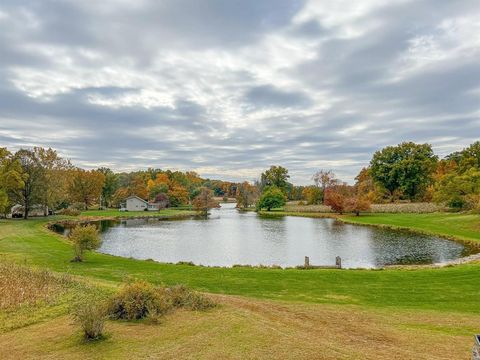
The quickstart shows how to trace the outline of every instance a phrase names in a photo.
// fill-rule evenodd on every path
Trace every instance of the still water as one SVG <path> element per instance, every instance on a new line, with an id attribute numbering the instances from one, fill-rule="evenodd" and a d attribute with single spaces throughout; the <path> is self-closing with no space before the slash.
<path id="1" fill-rule="evenodd" d="M 240 212 L 235 209 L 235 204 L 222 204 L 222 208 L 212 210 L 208 219 L 169 220 L 147 219 L 137 219 L 114 221 L 103 221 L 99 224 L 103 241 L 99 252 L 120 256 L 174 263 L 181 261 L 186 261 L 208 266 L 257 265 L 278 265 L 284 267 L 303 265 L 304 256 L 309 256 L 311 265 L 334 265 L 336 256 L 341 256 L 343 267 L 378 267 L 391 264 L 425 264 L 442 262 L 455 259 L 469 254 L 469 249 L 459 243 L 435 237 L 415 234 L 408 232 L 345 224 L 333 219 L 319 219 L 296 217 L 262 217 L 253 212 Z"/>

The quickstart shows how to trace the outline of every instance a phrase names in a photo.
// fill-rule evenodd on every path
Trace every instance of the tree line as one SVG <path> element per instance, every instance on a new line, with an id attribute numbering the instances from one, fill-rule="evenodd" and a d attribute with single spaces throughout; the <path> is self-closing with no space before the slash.
<path id="1" fill-rule="evenodd" d="M 118 207 L 130 196 L 134 195 L 146 200 L 161 202 L 168 206 L 176 207 L 189 204 L 203 211 L 215 206 L 214 197 L 237 198 L 237 207 L 245 209 L 251 207 L 270 210 L 284 206 L 287 201 L 294 200 L 310 205 L 317 204 L 327 205 L 337 212 L 351 211 L 357 213 L 367 210 L 371 203 L 380 203 L 401 201 L 436 202 L 445 204 L 454 210 L 480 209 L 480 140 L 460 151 L 455 152 L 440 160 L 433 152 L 431 145 L 406 142 L 393 146 L 388 146 L 374 153 L 368 166 L 362 169 L 356 177 L 354 186 L 339 180 L 333 171 L 324 169 L 317 171 L 312 177 L 312 184 L 307 186 L 296 186 L 290 182 L 289 170 L 281 166 L 272 166 L 263 172 L 256 181 L 239 183 L 201 178 L 198 174 L 192 171 L 174 171 L 151 168 L 141 171 L 115 173 L 111 169 L 103 167 L 90 171 L 75 166 L 67 159 L 61 158 L 55 150 L 38 147 L 11 152 L 6 148 L 0 148 L 0 213 L 6 215 L 17 203 L 23 208 L 23 216 L 27 219 L 31 208 L 41 206 L 46 216 L 49 211 L 69 208 L 86 209 L 94 205 L 103 208 Z"/>
<path id="2" fill-rule="evenodd" d="M 388 146 L 374 153 L 368 166 L 363 168 L 356 177 L 354 185 L 349 185 L 337 178 L 332 170 L 320 170 L 312 176 L 312 186 L 295 186 L 288 182 L 289 177 L 287 169 L 280 166 L 273 166 L 262 174 L 256 184 L 259 194 L 257 208 L 269 210 L 283 206 L 287 200 L 298 200 L 309 205 L 318 204 L 326 205 L 340 213 L 346 211 L 358 213 L 369 209 L 371 203 L 382 203 L 403 201 L 414 202 L 435 202 L 444 204 L 452 209 L 459 210 L 480 209 L 480 140 L 460 151 L 450 154 L 442 159 L 435 155 L 430 144 L 418 144 L 411 142 L 404 142 L 395 146 Z"/>
<path id="3" fill-rule="evenodd" d="M 203 179 L 197 173 L 190 171 L 185 172 L 156 169 L 148 169 L 144 171 L 124 172 L 116 173 L 110 169 L 103 167 L 91 170 L 87 170 L 74 166 L 70 160 L 60 157 L 55 150 L 48 148 L 35 147 L 31 149 L 21 149 L 15 152 L 11 152 L 6 148 L 0 148 L 0 214 L 7 215 L 15 204 L 21 205 L 24 218 L 28 218 L 29 214 L 34 207 L 42 207 L 45 216 L 50 212 L 70 208 L 85 210 L 95 205 L 101 208 L 118 207 L 127 197 L 134 195 L 146 200 L 155 201 L 162 201 L 165 205 L 174 207 L 191 204 L 193 200 L 205 189 L 209 191 L 208 195 L 203 194 L 203 198 L 210 198 L 214 196 L 227 197 L 235 197 L 237 192 L 237 183 L 218 180 Z"/>

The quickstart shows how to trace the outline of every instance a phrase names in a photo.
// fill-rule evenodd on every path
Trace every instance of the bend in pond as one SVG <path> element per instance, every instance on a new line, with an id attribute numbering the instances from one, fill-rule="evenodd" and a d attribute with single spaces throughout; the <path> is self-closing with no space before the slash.
<path id="1" fill-rule="evenodd" d="M 165 220 L 150 218 L 95 222 L 100 226 L 103 242 L 99 251 L 108 254 L 139 259 L 150 259 L 161 262 L 172 263 L 183 261 L 205 266 L 263 265 L 288 267 L 302 265 L 305 256 L 309 256 L 311 265 L 335 265 L 335 256 L 341 256 L 343 267 L 354 268 L 373 268 L 397 264 L 426 264 L 446 262 L 471 254 L 472 250 L 463 244 L 437 237 L 418 234 L 410 232 L 346 224 L 334 219 L 324 219 L 300 217 L 264 217 L 252 212 L 240 212 L 235 209 L 235 204 L 222 204 L 222 208 L 212 210 L 209 219 Z"/>

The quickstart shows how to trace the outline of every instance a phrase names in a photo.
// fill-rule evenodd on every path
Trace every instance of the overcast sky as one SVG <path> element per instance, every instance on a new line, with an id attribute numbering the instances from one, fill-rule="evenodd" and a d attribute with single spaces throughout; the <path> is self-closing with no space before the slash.
<path id="1" fill-rule="evenodd" d="M 232 180 L 254 179 L 264 169 L 275 163 L 289 168 L 293 182 L 307 184 L 316 169 L 333 169 L 341 179 L 351 181 L 361 168 L 367 165 L 374 150 L 404 141 L 429 142 L 440 156 L 459 150 L 480 137 L 480 0 L 442 0 L 415 1 L 395 0 L 332 1 L 258 0 L 134 0 L 71 1 L 1 0 L 0 5 L 0 145 L 15 149 L 37 145 L 54 148 L 77 165 L 85 167 L 107 166 L 119 171 L 155 167 L 198 171 L 202 176 Z"/>

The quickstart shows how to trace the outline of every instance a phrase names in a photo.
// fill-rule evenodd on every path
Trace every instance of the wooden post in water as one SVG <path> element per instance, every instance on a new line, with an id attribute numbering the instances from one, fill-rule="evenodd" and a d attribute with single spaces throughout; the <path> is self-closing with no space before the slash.
<path id="1" fill-rule="evenodd" d="M 308 256 L 305 256 L 305 260 L 304 265 L 305 268 L 309 268 L 310 267 L 309 258 Z"/>
<path id="2" fill-rule="evenodd" d="M 336 262 L 335 260 L 336 266 L 337 268 L 341 269 L 342 267 L 341 261 L 341 257 L 340 256 L 336 256 Z"/>

